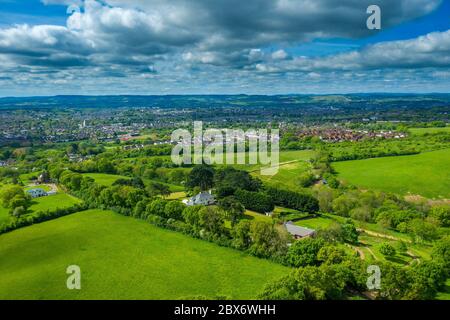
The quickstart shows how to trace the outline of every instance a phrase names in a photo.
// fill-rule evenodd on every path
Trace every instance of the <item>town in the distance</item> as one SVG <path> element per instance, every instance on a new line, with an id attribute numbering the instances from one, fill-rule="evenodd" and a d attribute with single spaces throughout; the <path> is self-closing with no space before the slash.
<path id="1" fill-rule="evenodd" d="M 0 299 L 176 299 L 347 300 L 450 299 L 450 94 L 338 94 L 332 95 L 276 95 L 72 96 L 0 98 Z M 235 149 L 236 158 L 244 151 L 245 163 L 219 164 L 175 164 L 170 157 L 175 144 L 172 133 L 179 129 L 192 130 L 195 121 L 201 121 L 205 129 L 279 130 L 279 167 L 275 175 L 262 175 L 261 164 L 248 161 L 253 152 L 247 140 L 242 141 L 243 150 Z M 70 285 L 71 269 L 82 277 Z M 378 270 L 382 276 L 376 278 L 369 270 Z"/>

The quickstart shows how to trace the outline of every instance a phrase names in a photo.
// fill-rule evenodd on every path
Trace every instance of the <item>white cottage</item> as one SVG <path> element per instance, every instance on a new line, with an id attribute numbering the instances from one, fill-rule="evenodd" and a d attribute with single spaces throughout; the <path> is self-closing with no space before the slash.
<path id="1" fill-rule="evenodd" d="M 191 198 L 184 201 L 183 202 L 187 205 L 189 206 L 202 205 L 206 206 L 215 204 L 215 199 L 211 192 L 202 192 Z"/>

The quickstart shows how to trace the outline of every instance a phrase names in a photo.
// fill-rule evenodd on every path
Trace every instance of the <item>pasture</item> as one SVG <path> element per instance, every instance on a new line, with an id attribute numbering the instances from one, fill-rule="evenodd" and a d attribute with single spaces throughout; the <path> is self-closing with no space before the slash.
<path id="1" fill-rule="evenodd" d="M 340 179 L 364 189 L 371 189 L 396 193 L 402 195 L 420 195 L 430 198 L 450 198 L 450 172 L 449 168 L 450 158 L 450 149 L 442 150 L 424 153 L 416 155 L 379 158 L 362 160 L 339 162 L 333 163 L 333 167 L 338 173 Z"/>
<path id="2" fill-rule="evenodd" d="M 262 175 L 259 170 L 252 172 L 252 174 L 260 179 L 264 182 L 272 186 L 279 187 L 283 189 L 298 191 L 302 191 L 302 187 L 301 187 L 299 182 L 299 178 L 301 174 L 306 172 L 310 168 L 310 164 L 304 161 L 296 161 L 294 162 L 288 162 L 280 165 L 278 173 L 272 176 Z"/>
<path id="3" fill-rule="evenodd" d="M 109 211 L 93 210 L 75 214 L 40 224 L 20 229 L 0 236 L 0 299 L 173 299 L 203 297 L 223 297 L 235 299 L 253 299 L 266 283 L 289 272 L 289 268 L 250 256 L 244 253 L 153 226 L 143 221 L 125 217 Z M 70 291 L 66 287 L 66 268 L 70 265 L 78 265 L 81 269 L 81 290 Z"/>
<path id="4" fill-rule="evenodd" d="M 32 204 L 29 209 L 29 210 L 33 212 L 40 211 L 53 211 L 57 209 L 61 209 L 71 207 L 76 204 L 80 204 L 82 201 L 79 199 L 68 194 L 62 193 L 57 193 L 59 194 L 38 198 L 32 200 Z"/>
<path id="5" fill-rule="evenodd" d="M 326 229 L 336 222 L 334 219 L 326 216 L 320 216 L 322 217 L 311 218 L 299 220 L 295 222 L 296 225 L 307 228 L 317 230 L 321 230 Z"/>
<path id="6" fill-rule="evenodd" d="M 118 175 L 111 174 L 95 173 L 86 173 L 88 174 L 83 174 L 83 176 L 89 177 L 95 180 L 95 182 L 99 184 L 107 187 L 112 186 L 114 182 L 120 179 L 130 179 L 129 177 Z"/>

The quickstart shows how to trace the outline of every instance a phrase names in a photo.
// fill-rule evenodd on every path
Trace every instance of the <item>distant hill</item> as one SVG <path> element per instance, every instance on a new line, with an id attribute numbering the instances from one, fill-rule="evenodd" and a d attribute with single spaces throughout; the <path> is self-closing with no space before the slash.
<path id="1" fill-rule="evenodd" d="M 362 105 L 375 107 L 387 102 L 402 105 L 420 101 L 420 107 L 438 107 L 450 104 L 450 94 L 388 94 L 377 93 L 371 94 L 321 95 L 276 95 L 272 96 L 254 95 L 178 95 L 156 96 L 128 96 L 124 95 L 114 96 L 64 96 L 42 97 L 14 97 L 0 98 L 0 109 L 59 108 L 108 108 L 131 107 L 152 107 L 165 108 L 190 107 L 188 108 L 245 106 L 253 107 L 280 106 L 284 107 L 312 105 L 321 106 L 329 106 L 335 104 L 358 107 Z"/>

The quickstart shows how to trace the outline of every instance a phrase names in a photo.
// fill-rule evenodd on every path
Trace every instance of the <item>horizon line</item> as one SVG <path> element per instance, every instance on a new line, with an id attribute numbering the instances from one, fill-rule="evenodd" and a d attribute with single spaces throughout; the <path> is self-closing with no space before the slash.
<path id="1" fill-rule="evenodd" d="M 351 95 L 408 95 L 412 96 L 415 95 L 450 95 L 450 92 L 438 92 L 440 91 L 432 92 L 387 92 L 378 91 L 374 92 L 356 92 L 336 93 L 332 92 L 328 93 L 287 93 L 269 94 L 247 93 L 193 93 L 185 94 L 181 93 L 163 94 L 66 94 L 44 95 L 33 95 L 15 96 L 17 95 L 0 96 L 0 99 L 17 98 L 43 98 L 66 97 L 119 97 L 123 96 L 132 97 L 160 97 L 183 96 L 251 96 L 265 96 L 269 97 L 284 96 L 325 96 L 338 95 L 342 96 Z"/>

